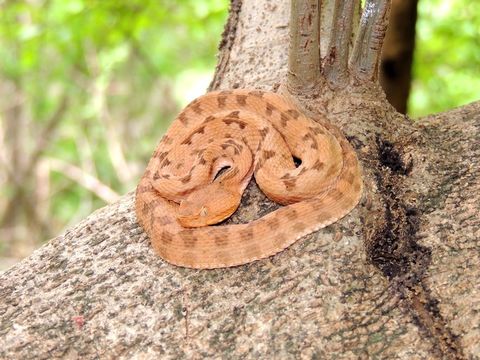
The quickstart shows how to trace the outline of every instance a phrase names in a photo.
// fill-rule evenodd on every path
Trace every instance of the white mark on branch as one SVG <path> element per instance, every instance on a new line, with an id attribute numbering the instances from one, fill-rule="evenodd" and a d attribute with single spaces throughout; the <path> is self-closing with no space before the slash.
<path id="1" fill-rule="evenodd" d="M 369 1 L 366 5 L 364 9 L 363 14 L 361 18 L 361 24 L 362 26 L 366 26 L 369 19 L 374 16 L 376 7 L 375 7 L 374 3 Z"/>

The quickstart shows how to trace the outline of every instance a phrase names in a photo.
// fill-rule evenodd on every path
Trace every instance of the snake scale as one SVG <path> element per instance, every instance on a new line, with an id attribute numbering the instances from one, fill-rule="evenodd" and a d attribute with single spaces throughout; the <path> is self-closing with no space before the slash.
<path id="1" fill-rule="evenodd" d="M 335 222 L 351 211 L 359 202 L 363 187 L 360 167 L 354 150 L 339 130 L 331 124 L 314 120 L 306 116 L 282 96 L 276 93 L 243 89 L 207 93 L 190 103 L 177 117 L 163 137 L 150 160 L 146 170 L 137 187 L 135 205 L 138 220 L 150 238 L 153 248 L 164 260 L 179 266 L 203 269 L 236 266 L 273 255 L 283 250 L 303 236 Z M 253 174 L 260 189 L 272 200 L 284 206 L 250 223 L 210 226 L 230 216 L 238 207 L 244 190 Z"/>

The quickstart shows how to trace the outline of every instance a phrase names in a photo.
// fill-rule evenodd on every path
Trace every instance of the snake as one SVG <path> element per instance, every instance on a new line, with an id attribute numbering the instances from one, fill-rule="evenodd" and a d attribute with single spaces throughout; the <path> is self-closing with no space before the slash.
<path id="1" fill-rule="evenodd" d="M 354 149 L 338 127 L 319 117 L 312 118 L 306 115 L 291 101 L 277 93 L 252 89 L 233 89 L 206 93 L 188 104 L 173 121 L 156 148 L 136 189 L 135 198 L 135 210 L 138 221 L 149 237 L 154 251 L 167 262 L 177 266 L 199 269 L 210 269 L 237 266 L 272 256 L 282 251 L 304 236 L 334 223 L 349 213 L 359 202 L 363 189 L 361 168 Z M 268 198 L 282 206 L 260 218 L 247 223 L 233 224 L 221 223 L 236 211 L 241 202 L 242 194 L 253 176 L 260 189 Z"/>

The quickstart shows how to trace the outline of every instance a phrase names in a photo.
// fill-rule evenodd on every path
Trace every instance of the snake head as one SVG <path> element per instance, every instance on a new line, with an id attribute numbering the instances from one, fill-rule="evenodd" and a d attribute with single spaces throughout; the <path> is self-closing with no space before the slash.
<path id="1" fill-rule="evenodd" d="M 240 204 L 241 196 L 238 192 L 227 188 L 220 183 L 215 182 L 197 189 L 192 192 L 184 199 L 180 203 L 177 213 L 177 219 L 183 227 L 201 227 L 219 223 L 233 214 Z"/>

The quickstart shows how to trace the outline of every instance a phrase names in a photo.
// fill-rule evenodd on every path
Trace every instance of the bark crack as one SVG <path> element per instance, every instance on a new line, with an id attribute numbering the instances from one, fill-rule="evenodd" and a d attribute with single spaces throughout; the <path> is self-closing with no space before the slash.
<path id="1" fill-rule="evenodd" d="M 419 228 L 421 213 L 417 208 L 408 204 L 402 197 L 404 190 L 403 180 L 411 172 L 413 165 L 412 161 L 405 163 L 402 155 L 391 142 L 376 136 L 378 164 L 375 168 L 375 180 L 381 195 L 381 200 L 383 204 L 382 215 L 375 218 L 373 226 L 375 230 L 366 237 L 366 250 L 369 261 L 382 272 L 385 277 L 391 282 L 393 288 L 405 302 L 406 309 L 411 315 L 418 326 L 431 341 L 439 357 L 451 359 L 465 359 L 463 351 L 458 340 L 458 336 L 453 333 L 438 309 L 438 301 L 427 286 L 424 279 L 431 262 L 431 249 L 417 243 L 417 238 L 416 234 Z"/>

